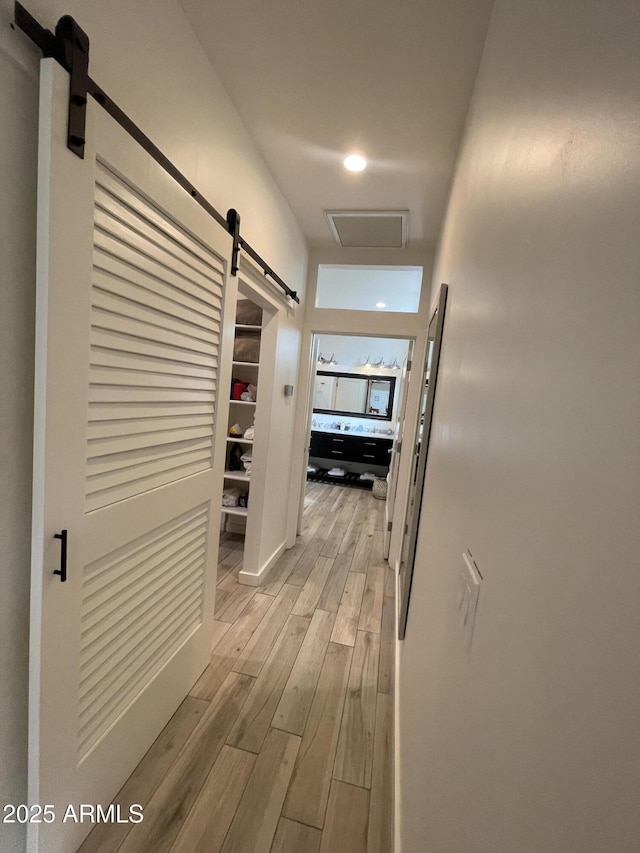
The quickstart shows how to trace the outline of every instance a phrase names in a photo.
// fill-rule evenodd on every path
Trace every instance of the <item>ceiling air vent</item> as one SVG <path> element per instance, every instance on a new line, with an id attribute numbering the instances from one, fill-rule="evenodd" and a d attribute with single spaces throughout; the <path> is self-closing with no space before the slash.
<path id="1" fill-rule="evenodd" d="M 347 248 L 405 248 L 407 243 L 408 217 L 408 211 L 325 211 L 331 232 L 340 246 Z"/>

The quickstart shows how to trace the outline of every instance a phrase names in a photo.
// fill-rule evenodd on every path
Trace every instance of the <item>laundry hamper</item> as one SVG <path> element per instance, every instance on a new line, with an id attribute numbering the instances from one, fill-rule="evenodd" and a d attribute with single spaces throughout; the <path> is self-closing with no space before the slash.
<path id="1" fill-rule="evenodd" d="M 372 488 L 372 494 L 374 498 L 381 500 L 385 500 L 387 496 L 387 491 L 388 485 L 386 479 L 380 478 L 376 478 L 373 483 Z"/>

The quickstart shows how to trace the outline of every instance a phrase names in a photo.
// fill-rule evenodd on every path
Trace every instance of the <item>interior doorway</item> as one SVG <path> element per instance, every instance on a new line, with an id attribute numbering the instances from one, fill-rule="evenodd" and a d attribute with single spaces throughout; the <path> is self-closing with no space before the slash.
<path id="1" fill-rule="evenodd" d="M 401 412 L 407 362 L 412 343 L 410 339 L 315 333 L 312 340 L 314 359 L 306 432 L 307 436 L 303 496 L 301 514 L 313 483 L 331 484 L 342 488 L 371 490 L 374 496 L 384 500 L 388 490 L 387 478 L 393 462 Z"/>

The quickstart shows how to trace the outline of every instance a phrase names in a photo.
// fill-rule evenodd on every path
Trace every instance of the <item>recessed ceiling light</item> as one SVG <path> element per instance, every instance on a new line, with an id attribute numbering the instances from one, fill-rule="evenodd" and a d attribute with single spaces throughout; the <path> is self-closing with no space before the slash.
<path id="1" fill-rule="evenodd" d="M 378 302 L 374 304 L 376 308 L 385 308 L 387 307 L 386 303 L 382 302 Z"/>
<path id="2" fill-rule="evenodd" d="M 365 158 L 357 154 L 353 154 L 346 157 L 344 161 L 344 165 L 347 170 L 353 172 L 361 172 L 366 168 L 367 162 Z"/>

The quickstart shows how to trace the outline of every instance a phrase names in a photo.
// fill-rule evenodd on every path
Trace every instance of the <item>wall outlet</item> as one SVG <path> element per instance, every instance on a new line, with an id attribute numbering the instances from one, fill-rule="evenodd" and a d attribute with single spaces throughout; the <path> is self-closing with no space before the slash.
<path id="1" fill-rule="evenodd" d="M 463 630 L 466 651 L 470 653 L 471 647 L 480 587 L 482 580 L 482 576 L 470 552 L 463 553 L 463 564 L 459 577 L 459 589 L 458 608 L 460 623 Z"/>

